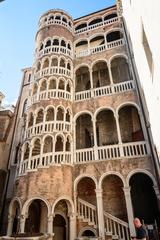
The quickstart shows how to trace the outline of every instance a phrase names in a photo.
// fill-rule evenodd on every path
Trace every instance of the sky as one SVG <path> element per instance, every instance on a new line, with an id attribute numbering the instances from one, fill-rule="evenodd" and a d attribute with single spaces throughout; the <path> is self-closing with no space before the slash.
<path id="1" fill-rule="evenodd" d="M 48 10 L 56 8 L 65 10 L 75 18 L 79 17 L 115 4 L 116 0 L 6 0 L 0 3 L 0 90 L 5 96 L 5 104 L 11 103 L 9 104 L 15 103 L 18 97 L 21 82 L 22 78 L 22 69 L 27 67 L 31 67 L 33 63 L 34 59 L 35 41 L 35 36 L 38 29 L 38 22 L 41 15 Z"/>

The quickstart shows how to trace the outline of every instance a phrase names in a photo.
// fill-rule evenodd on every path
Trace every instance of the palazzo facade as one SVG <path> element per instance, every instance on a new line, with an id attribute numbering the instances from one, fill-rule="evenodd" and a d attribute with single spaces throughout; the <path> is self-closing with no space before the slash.
<path id="1" fill-rule="evenodd" d="M 74 20 L 69 14 L 62 10 L 57 9 L 46 12 L 40 19 L 36 39 L 35 59 L 32 67 L 24 69 L 24 73 L 17 111 L 17 116 L 10 165 L 11 172 L 7 197 L 9 203 L 7 227 L 7 235 L 27 233 L 29 237 L 34 233 L 46 234 L 50 239 L 63 240 L 85 239 L 87 237 L 106 239 L 130 239 L 130 235 L 135 235 L 135 230 L 133 224 L 133 217 L 139 217 L 145 224 L 159 224 L 159 206 L 160 198 L 153 158 L 150 146 L 141 104 L 138 95 L 136 77 L 129 53 L 127 39 L 123 26 L 123 20 L 117 11 L 118 7 L 114 6 Z"/>

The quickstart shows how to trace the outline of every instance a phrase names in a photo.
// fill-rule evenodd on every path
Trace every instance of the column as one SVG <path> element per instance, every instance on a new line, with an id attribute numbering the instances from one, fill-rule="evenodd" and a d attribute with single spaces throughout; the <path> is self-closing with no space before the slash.
<path id="1" fill-rule="evenodd" d="M 22 169 L 22 165 L 24 157 L 24 147 L 22 147 L 21 154 L 21 158 L 19 164 L 19 171 L 17 171 L 17 175 L 21 174 Z"/>
<path id="2" fill-rule="evenodd" d="M 118 137 L 118 141 L 120 152 L 120 156 L 123 157 L 124 157 L 124 155 L 122 141 L 120 129 L 119 120 L 119 115 L 118 114 L 114 114 L 114 115 L 116 122 L 117 133 Z"/>
<path id="3" fill-rule="evenodd" d="M 158 207 L 160 211 L 160 194 L 158 186 L 153 186 L 153 188 L 155 192 L 157 199 Z"/>
<path id="4" fill-rule="evenodd" d="M 50 215 L 48 218 L 48 225 L 47 229 L 48 235 L 49 233 L 52 237 L 53 235 L 53 215 Z"/>
<path id="5" fill-rule="evenodd" d="M 37 115 L 35 112 L 33 115 L 33 120 L 32 131 L 32 135 L 36 134 L 35 128 Z M 31 136 L 30 135 L 30 137 L 31 137 Z"/>
<path id="6" fill-rule="evenodd" d="M 43 120 L 42 125 L 43 123 L 42 128 L 42 133 L 46 132 L 45 131 L 45 124 L 46 120 L 47 110 L 44 110 Z"/>
<path id="7" fill-rule="evenodd" d="M 98 223 L 99 235 L 99 237 L 103 238 L 101 239 L 103 240 L 105 239 L 105 235 L 104 224 L 104 219 L 103 206 L 102 193 L 102 189 L 96 189 L 95 192 L 96 192 L 97 206 Z"/>
<path id="8" fill-rule="evenodd" d="M 36 95 L 36 101 L 39 101 L 40 93 L 40 84 L 38 84 L 38 87 Z M 33 94 L 33 96 L 34 96 L 34 95 Z M 32 103 L 33 105 L 33 102 Z"/>
<path id="9" fill-rule="evenodd" d="M 12 234 L 13 222 L 14 219 L 12 218 L 14 217 L 9 214 L 8 219 L 8 225 L 7 232 L 7 236 L 10 236 Z"/>
<path id="10" fill-rule="evenodd" d="M 72 240 L 76 239 L 76 218 L 75 213 L 74 213 L 70 215 L 69 220 L 70 221 L 69 230 L 70 234 L 68 235 L 70 235 L 70 239 L 68 240 Z"/>
<path id="11" fill-rule="evenodd" d="M 25 223 L 27 216 L 23 215 L 21 215 L 20 220 L 20 233 L 24 233 L 25 229 Z"/>
<path id="12" fill-rule="evenodd" d="M 90 77 L 91 91 L 91 97 L 94 97 L 94 93 L 93 90 L 94 92 L 93 87 L 93 80 L 92 73 L 92 69 L 89 69 Z"/>
<path id="13" fill-rule="evenodd" d="M 76 122 L 73 122 L 73 161 L 75 164 L 77 159 L 76 158 Z"/>
<path id="14" fill-rule="evenodd" d="M 92 119 L 93 131 L 94 145 L 93 150 L 94 148 L 94 154 L 95 160 L 98 160 L 98 155 L 97 142 L 96 126 L 96 120 L 94 119 Z"/>
<path id="15" fill-rule="evenodd" d="M 31 170 L 31 165 L 32 151 L 33 147 L 34 146 L 30 145 L 30 149 L 29 154 L 28 164 L 27 171 Z"/>
<path id="16" fill-rule="evenodd" d="M 43 154 L 44 142 L 41 143 L 40 156 L 40 161 L 38 167 L 38 168 L 42 168 L 43 167 L 42 163 L 42 159 L 43 155 L 42 157 Z"/>
<path id="17" fill-rule="evenodd" d="M 110 81 L 111 85 L 115 84 L 113 83 L 113 79 L 111 69 L 111 65 L 112 64 L 108 63 L 108 68 Z"/>
<path id="18" fill-rule="evenodd" d="M 130 187 L 128 186 L 129 187 L 124 187 L 123 189 L 125 197 L 127 211 L 128 219 L 129 227 L 130 231 L 130 235 L 132 236 L 136 236 L 134 224 L 133 222 L 134 218 L 132 205 L 130 191 Z"/>

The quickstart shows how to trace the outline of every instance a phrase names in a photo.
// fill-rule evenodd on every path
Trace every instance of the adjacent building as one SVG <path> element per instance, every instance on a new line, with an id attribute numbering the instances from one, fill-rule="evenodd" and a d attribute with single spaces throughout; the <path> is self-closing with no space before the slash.
<path id="1" fill-rule="evenodd" d="M 11 141 L 12 139 L 13 127 L 14 107 L 12 106 L 4 106 L 2 102 L 5 96 L 0 92 L 0 213 L 1 215 L 3 204 L 5 191 L 6 189 L 6 182 L 8 174 L 8 161 L 10 154 Z"/>

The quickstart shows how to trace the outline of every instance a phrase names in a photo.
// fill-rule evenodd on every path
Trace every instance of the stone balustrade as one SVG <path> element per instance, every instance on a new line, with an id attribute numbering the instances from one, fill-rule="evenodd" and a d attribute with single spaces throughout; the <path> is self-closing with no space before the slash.
<path id="1" fill-rule="evenodd" d="M 70 122 L 58 121 L 45 121 L 44 123 L 42 122 L 34 125 L 28 128 L 27 129 L 25 134 L 25 138 L 30 138 L 34 136 L 46 133 L 51 133 L 55 131 L 66 132 L 70 132 L 71 130 L 71 124 Z"/>
<path id="2" fill-rule="evenodd" d="M 76 157 L 74 161 L 74 164 L 81 164 L 99 161 L 104 161 L 117 159 L 124 158 L 128 158 L 145 157 L 148 155 L 147 150 L 146 142 L 145 141 L 141 141 L 139 142 L 135 142 L 118 144 L 112 145 L 102 146 L 90 148 L 75 150 L 75 153 Z M 71 164 L 73 163 L 72 158 L 73 157 L 71 153 L 72 152 L 67 152 L 64 151 L 60 152 L 56 152 L 44 153 L 41 155 L 32 156 L 30 160 L 26 159 L 20 163 L 19 167 L 19 171 L 18 176 L 25 174 L 29 171 L 34 171 L 41 167 L 43 168 L 56 165 L 67 164 Z"/>
<path id="3" fill-rule="evenodd" d="M 88 99 L 90 99 L 92 97 L 98 97 L 102 96 L 111 95 L 127 91 L 130 91 L 135 89 L 135 85 L 133 80 L 129 80 L 131 81 L 126 81 L 124 82 L 111 85 L 101 87 L 93 89 L 93 96 L 92 94 L 92 90 L 88 90 L 75 93 L 75 101 L 82 101 Z"/>
<path id="4" fill-rule="evenodd" d="M 116 17 L 106 20 L 103 21 L 89 26 L 76 30 L 75 29 L 75 34 L 77 35 L 81 34 L 85 32 L 87 32 L 94 29 L 104 26 L 111 25 L 111 24 L 119 22 L 119 18 L 117 17 Z"/>
<path id="5" fill-rule="evenodd" d="M 79 58 L 88 56 L 89 55 L 95 54 L 105 51 L 115 48 L 120 47 L 125 45 L 125 42 L 123 38 L 121 39 L 119 39 L 115 41 L 109 42 L 105 44 L 97 46 L 83 50 L 75 53 L 75 58 Z"/>

